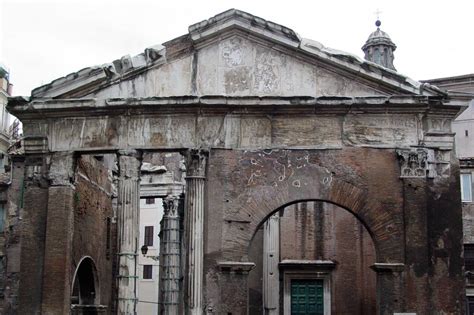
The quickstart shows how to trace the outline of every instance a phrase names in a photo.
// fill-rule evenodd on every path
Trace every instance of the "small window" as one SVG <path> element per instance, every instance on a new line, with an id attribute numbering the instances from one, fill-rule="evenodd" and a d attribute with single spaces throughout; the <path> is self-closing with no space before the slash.
<path id="1" fill-rule="evenodd" d="M 381 54 L 378 48 L 375 48 L 374 53 L 374 58 L 373 62 L 377 64 L 381 64 Z"/>
<path id="2" fill-rule="evenodd" d="M 155 198 L 146 198 L 146 204 L 155 204 Z"/>
<path id="3" fill-rule="evenodd" d="M 465 173 L 467 174 L 461 174 L 461 193 L 462 201 L 465 202 L 471 202 L 472 200 L 472 177 L 470 173 Z"/>
<path id="4" fill-rule="evenodd" d="M 153 246 L 154 236 L 154 226 L 145 226 L 144 241 L 144 245 L 151 246 Z"/>
<path id="5" fill-rule="evenodd" d="M 465 136 L 468 137 L 469 135 L 469 134 L 468 130 L 465 130 Z"/>
<path id="6" fill-rule="evenodd" d="M 143 265 L 143 279 L 152 279 L 153 277 L 153 265 Z"/>

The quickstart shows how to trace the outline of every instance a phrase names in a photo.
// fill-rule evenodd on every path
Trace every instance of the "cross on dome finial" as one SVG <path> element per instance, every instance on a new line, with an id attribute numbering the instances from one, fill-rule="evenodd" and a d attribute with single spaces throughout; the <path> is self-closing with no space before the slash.
<path id="1" fill-rule="evenodd" d="M 381 25 L 380 16 L 380 14 L 383 12 L 378 9 L 374 12 L 376 15 L 377 19 L 375 23 L 375 24 L 377 27 L 378 29 Z"/>
<path id="2" fill-rule="evenodd" d="M 361 49 L 364 51 L 364 58 L 367 60 L 382 66 L 389 69 L 396 70 L 393 64 L 394 56 L 393 52 L 396 50 L 396 46 L 390 38 L 387 33 L 380 29 L 381 24 L 380 17 L 381 12 L 378 8 L 374 13 L 377 18 L 375 25 L 378 28 L 370 34 L 366 42 Z"/>

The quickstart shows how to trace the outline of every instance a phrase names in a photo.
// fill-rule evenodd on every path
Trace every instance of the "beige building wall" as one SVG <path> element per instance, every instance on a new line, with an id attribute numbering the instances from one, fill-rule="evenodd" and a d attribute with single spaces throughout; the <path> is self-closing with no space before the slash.
<path id="1" fill-rule="evenodd" d="M 142 198 L 140 201 L 140 235 L 139 248 L 144 244 L 145 230 L 145 226 L 153 226 L 153 246 L 149 246 L 146 257 L 140 254 L 138 262 L 138 273 L 139 277 L 138 292 L 138 314 L 143 315 L 158 314 L 158 296 L 159 274 L 159 263 L 158 259 L 159 253 L 159 239 L 158 235 L 160 231 L 160 221 L 163 215 L 163 206 L 161 198 L 152 198 L 155 203 L 149 204 L 146 203 L 146 198 Z M 151 265 L 153 269 L 152 279 L 143 279 L 143 270 L 145 265 Z"/>
<path id="2" fill-rule="evenodd" d="M 13 120 L 13 116 L 9 114 L 6 109 L 6 105 L 8 101 L 8 97 L 11 96 L 12 85 L 9 82 L 9 74 L 7 69 L 0 64 L 0 173 L 5 172 L 4 167 L 8 162 L 7 151 L 10 145 L 10 141 L 9 128 Z"/>

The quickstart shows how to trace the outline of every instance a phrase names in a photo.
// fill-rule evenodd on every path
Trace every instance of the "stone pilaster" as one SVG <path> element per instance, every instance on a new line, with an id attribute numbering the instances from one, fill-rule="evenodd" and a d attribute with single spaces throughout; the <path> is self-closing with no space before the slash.
<path id="1" fill-rule="evenodd" d="M 129 151 L 118 151 L 118 158 L 119 173 L 118 186 L 118 200 L 117 204 L 118 214 L 118 281 L 118 314 L 125 315 L 136 314 L 137 296 L 137 262 L 139 235 L 139 202 L 140 196 L 139 187 L 139 183 L 141 160 L 139 152 L 131 150 Z"/>
<path id="2" fill-rule="evenodd" d="M 404 288 L 402 276 L 406 266 L 402 263 L 376 263 L 370 267 L 377 273 L 377 289 L 378 299 L 377 297 L 379 313 L 383 315 L 391 315 L 395 313 L 405 312 L 405 307 L 403 299 L 403 292 Z"/>
<path id="3" fill-rule="evenodd" d="M 202 295 L 203 289 L 203 238 L 205 187 L 205 180 L 207 152 L 199 150 L 192 150 L 188 152 L 187 161 L 186 192 L 186 219 L 187 269 L 187 294 L 188 300 L 187 302 L 190 314 L 203 314 L 203 299 Z"/>
<path id="4" fill-rule="evenodd" d="M 179 213 L 178 209 L 180 200 L 178 196 L 169 196 L 163 200 L 164 214 L 161 223 L 160 258 L 160 284 L 159 282 L 160 297 L 159 301 L 160 305 L 160 314 L 173 315 L 179 313 L 180 281 L 181 258 L 180 222 Z"/>
<path id="5" fill-rule="evenodd" d="M 221 261 L 217 263 L 219 271 L 217 276 L 219 285 L 219 297 L 218 314 L 249 314 L 249 301 L 248 278 L 248 274 L 256 265 L 252 262 L 230 261 Z"/>
<path id="6" fill-rule="evenodd" d="M 279 261 L 279 236 L 280 232 L 279 223 L 279 214 L 277 213 L 269 218 L 264 224 L 263 249 L 263 294 L 265 314 L 279 314 L 279 271 L 278 267 Z"/>

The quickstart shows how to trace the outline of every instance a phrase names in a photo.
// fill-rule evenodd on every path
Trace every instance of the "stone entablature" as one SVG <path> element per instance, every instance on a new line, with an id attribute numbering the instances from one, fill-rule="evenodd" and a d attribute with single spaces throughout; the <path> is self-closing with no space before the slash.
<path id="1" fill-rule="evenodd" d="M 275 97 L 261 98 L 235 97 L 185 97 L 138 99 L 111 99 L 104 102 L 95 100 L 39 100 L 28 103 L 18 101 L 10 103 L 9 109 L 26 123 L 24 129 L 26 150 L 38 150 L 37 140 L 28 147 L 29 139 L 41 139 L 41 152 L 47 148 L 52 151 L 87 150 L 112 150 L 132 148 L 141 149 L 175 149 L 205 147 L 250 149 L 255 148 L 336 149 L 347 147 L 406 148 L 414 146 L 425 146 L 436 149 L 451 150 L 453 143 L 453 136 L 448 129 L 434 134 L 431 121 L 434 114 L 438 120 L 449 121 L 460 109 L 462 104 L 447 106 L 437 97 L 400 96 L 388 97 L 346 98 L 342 97 L 320 98 L 279 98 Z M 38 117 L 35 110 L 41 110 L 42 116 Z"/>

